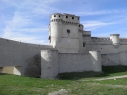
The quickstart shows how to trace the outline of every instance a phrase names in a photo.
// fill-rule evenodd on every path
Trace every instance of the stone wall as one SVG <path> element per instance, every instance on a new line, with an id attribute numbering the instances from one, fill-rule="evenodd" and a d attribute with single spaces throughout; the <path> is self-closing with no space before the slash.
<path id="1" fill-rule="evenodd" d="M 41 53 L 41 77 L 44 78 L 55 78 L 55 76 L 59 73 L 70 72 L 74 72 L 91 71 L 100 72 L 101 70 L 101 56 L 100 52 L 96 51 L 89 51 L 91 52 L 86 54 L 82 53 L 58 53 L 58 51 L 50 50 L 42 50 Z"/>
<path id="2" fill-rule="evenodd" d="M 84 48 L 84 53 L 88 53 L 90 51 L 101 51 L 101 54 L 109 54 L 122 52 L 127 51 L 127 47 L 126 49 L 127 45 L 122 45 L 124 44 L 119 45 L 105 44 L 86 44 L 86 46 Z"/>
<path id="3" fill-rule="evenodd" d="M 86 54 L 80 53 L 81 54 L 77 53 L 68 53 L 70 54 L 66 53 L 62 54 L 64 53 L 60 53 L 58 57 L 59 61 L 58 60 L 59 64 L 59 71 L 60 73 L 67 72 L 77 72 L 88 71 L 92 70 L 91 65 L 91 61 L 89 53 Z"/>
<path id="4" fill-rule="evenodd" d="M 54 78 L 58 73 L 71 72 L 93 71 L 99 72 L 100 70 L 101 72 L 101 66 L 104 65 L 106 66 L 111 65 L 127 65 L 127 50 L 126 45 L 120 45 L 117 47 L 116 47 L 113 45 L 96 45 L 90 44 L 85 47 L 86 50 L 90 52 L 84 53 L 60 53 L 51 46 L 45 45 L 38 45 L 23 43 L 9 40 L 0 38 L 0 67 L 4 67 L 6 71 L 11 70 L 10 72 L 15 73 L 13 74 L 24 75 L 34 77 L 50 78 Z M 8 68 L 8 66 L 13 66 L 13 68 Z M 100 50 L 100 52 L 97 51 Z M 95 51 L 92 50 L 97 50 Z"/>
<path id="5" fill-rule="evenodd" d="M 116 53 L 108 54 L 103 54 L 101 55 L 102 65 L 106 66 L 115 65 L 127 65 L 127 52 L 125 51 L 123 52 Z"/>
<path id="6" fill-rule="evenodd" d="M 52 50 L 53 49 L 52 46 L 44 45 L 40 45 L 30 44 L 14 41 L 6 39 L 0 38 L 0 67 L 13 66 L 20 66 L 21 71 L 21 75 L 24 75 L 37 77 L 40 75 L 37 75 L 37 71 L 38 73 L 39 71 L 40 70 L 38 66 L 41 65 L 37 62 L 41 59 L 39 59 L 40 55 L 40 51 L 43 50 L 48 49 Z M 36 56 L 38 55 L 39 57 Z"/>
<path id="7" fill-rule="evenodd" d="M 97 71 L 97 72 L 101 71 L 101 57 L 100 52 L 94 51 L 90 51 L 90 53 L 85 53 L 87 54 L 83 53 L 68 53 L 70 54 L 66 53 L 60 53 L 58 58 L 59 62 L 58 60 L 59 64 L 59 73 L 68 72 L 75 72 L 90 71 Z"/>
<path id="8" fill-rule="evenodd" d="M 120 63 L 119 54 L 117 53 L 113 53 L 115 54 L 103 54 L 101 55 L 102 65 L 106 66 L 115 65 L 120 65 Z"/>

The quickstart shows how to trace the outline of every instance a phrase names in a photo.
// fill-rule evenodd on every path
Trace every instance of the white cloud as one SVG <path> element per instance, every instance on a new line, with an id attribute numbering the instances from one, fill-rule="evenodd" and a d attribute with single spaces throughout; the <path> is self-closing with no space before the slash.
<path id="1" fill-rule="evenodd" d="M 39 32 L 43 33 L 47 31 L 48 31 L 48 27 L 43 27 L 41 28 L 28 28 L 22 29 L 22 31 L 31 33 L 35 33 Z"/>
<path id="2" fill-rule="evenodd" d="M 17 4 L 17 3 L 9 1 L 10 0 L 6 0 L 6 3 L 12 2 L 10 3 L 18 9 L 14 12 L 14 15 L 10 21 L 6 20 L 5 23 L 6 26 L 3 32 L 2 37 L 9 39 L 21 41 L 26 42 L 41 44 L 47 44 L 47 39 L 45 39 L 46 37 L 44 36 L 45 34 L 48 30 L 48 24 L 46 27 L 43 23 L 43 21 L 41 25 L 38 25 L 37 23 L 37 27 L 35 26 L 37 22 L 35 20 L 33 17 L 37 15 L 39 15 L 43 13 L 43 16 L 45 17 L 44 15 L 48 15 L 49 17 L 50 9 L 49 11 L 50 7 L 49 4 L 52 3 L 57 2 L 57 0 L 48 0 L 50 1 L 44 0 L 43 1 L 41 0 L 35 1 L 27 0 L 21 3 L 20 6 L 15 5 Z M 42 35 L 43 39 L 41 38 L 37 38 L 40 37 L 40 33 Z M 56 9 L 55 8 L 53 9 L 52 7 L 52 11 Z M 33 12 L 37 11 L 36 12 L 36 13 Z M 24 10 L 26 11 L 21 11 Z"/>
<path id="3" fill-rule="evenodd" d="M 103 10 L 99 11 L 101 10 L 97 11 L 93 10 L 94 11 L 84 11 L 76 12 L 77 15 L 83 16 L 96 15 L 102 15 L 109 14 L 122 13 L 126 12 L 126 10 Z"/>
<path id="4" fill-rule="evenodd" d="M 8 21 L 7 23 L 8 27 L 15 28 L 19 28 L 27 25 L 31 23 L 31 20 L 30 19 L 25 17 L 26 16 L 22 16 L 19 12 L 15 12 L 13 17 L 12 20 Z"/>
<path id="5" fill-rule="evenodd" d="M 47 40 L 44 40 L 38 36 L 39 37 L 31 35 L 26 35 L 19 32 L 11 32 L 10 29 L 6 28 L 6 31 L 2 37 L 5 38 L 18 41 L 28 43 L 41 44 L 48 44 Z"/>
<path id="6" fill-rule="evenodd" d="M 86 22 L 82 23 L 83 24 L 85 29 L 91 30 L 95 30 L 94 29 L 106 26 L 113 24 L 116 24 L 113 22 L 108 22 L 96 21 L 84 21 Z"/>

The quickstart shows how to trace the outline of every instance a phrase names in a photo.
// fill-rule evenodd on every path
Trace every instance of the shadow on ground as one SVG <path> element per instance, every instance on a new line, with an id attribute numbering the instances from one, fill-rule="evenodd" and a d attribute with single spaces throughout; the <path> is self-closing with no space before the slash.
<path id="1" fill-rule="evenodd" d="M 110 74 L 113 74 L 123 72 L 127 72 L 127 66 L 123 66 L 119 65 L 120 66 L 102 66 L 102 72 L 93 72 L 91 71 L 87 72 L 89 71 L 85 72 L 87 71 L 83 72 L 76 72 L 66 73 L 62 73 L 58 74 L 57 79 L 64 80 L 76 80 L 84 78 L 99 77 L 103 77 L 110 76 Z M 0 75 L 9 75 L 11 74 L 4 73 L 0 73 Z"/>
<path id="2" fill-rule="evenodd" d="M 127 66 L 123 66 L 119 65 L 117 66 L 102 66 L 102 72 L 93 72 L 91 71 L 87 72 L 89 71 L 85 72 L 87 71 L 83 72 L 78 72 L 64 73 L 60 73 L 57 77 L 58 79 L 65 80 L 77 80 L 83 78 L 98 77 L 103 77 L 111 75 L 110 74 L 122 72 L 126 72 L 127 70 Z"/>
<path id="3" fill-rule="evenodd" d="M 4 73 L 0 73 L 0 75 L 9 75 L 11 74 Z"/>

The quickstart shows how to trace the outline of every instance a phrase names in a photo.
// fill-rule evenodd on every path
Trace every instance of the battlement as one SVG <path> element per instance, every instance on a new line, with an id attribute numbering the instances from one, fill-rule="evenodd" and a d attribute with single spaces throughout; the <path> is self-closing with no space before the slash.
<path id="1" fill-rule="evenodd" d="M 120 45 L 127 45 L 127 38 L 120 38 Z"/>
<path id="2" fill-rule="evenodd" d="M 120 38 L 120 42 L 125 42 L 123 41 L 127 42 L 127 38 Z"/>
<path id="3" fill-rule="evenodd" d="M 99 38 L 97 37 L 91 37 L 92 41 L 110 41 L 110 38 L 104 37 Z"/>
<path id="4" fill-rule="evenodd" d="M 120 36 L 120 34 L 110 34 L 110 36 Z"/>
<path id="5" fill-rule="evenodd" d="M 67 14 L 63 13 L 65 14 L 55 13 L 53 14 L 51 14 L 50 17 L 50 21 L 52 22 L 56 21 L 54 22 L 59 21 L 63 21 L 65 23 L 74 23 L 78 24 L 79 22 L 79 16 L 76 16 L 71 14 Z"/>
<path id="6" fill-rule="evenodd" d="M 103 37 L 99 37 L 101 38 L 95 37 L 91 37 L 92 44 L 98 44 L 102 45 L 100 44 L 109 45 L 110 44 L 111 46 L 112 42 L 110 39 L 111 38 Z"/>
<path id="7" fill-rule="evenodd" d="M 93 44 L 111 44 L 116 45 L 114 44 L 113 44 L 113 40 L 111 38 L 105 37 L 99 37 L 101 38 L 97 37 L 91 37 L 91 40 Z M 119 40 L 119 44 L 122 45 L 127 45 L 127 39 L 125 38 L 120 38 Z"/>

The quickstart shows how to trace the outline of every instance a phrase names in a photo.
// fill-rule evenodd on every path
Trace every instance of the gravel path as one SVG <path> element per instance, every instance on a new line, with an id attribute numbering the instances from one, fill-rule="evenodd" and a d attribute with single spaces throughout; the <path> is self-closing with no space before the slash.
<path id="1" fill-rule="evenodd" d="M 101 86 L 102 85 L 103 86 L 115 88 L 122 88 L 127 89 L 127 86 L 125 85 L 115 85 L 109 84 L 105 84 L 93 83 L 87 83 L 88 85 L 97 86 L 95 85 L 100 85 Z"/>
<path id="2" fill-rule="evenodd" d="M 105 78 L 94 79 L 97 80 L 104 80 L 115 79 L 113 80 L 120 78 L 126 78 L 127 76 L 127 75 L 122 75 L 124 76 L 117 76 Z"/>

